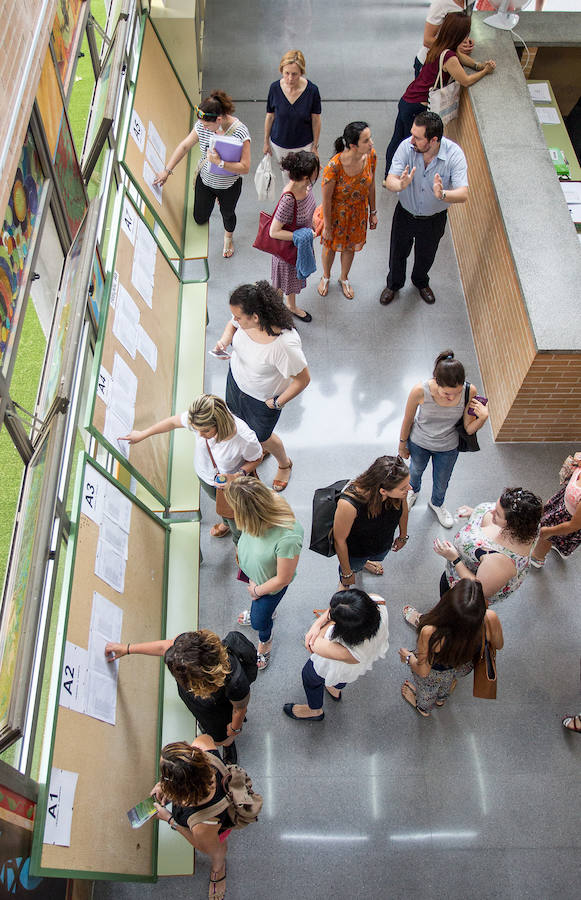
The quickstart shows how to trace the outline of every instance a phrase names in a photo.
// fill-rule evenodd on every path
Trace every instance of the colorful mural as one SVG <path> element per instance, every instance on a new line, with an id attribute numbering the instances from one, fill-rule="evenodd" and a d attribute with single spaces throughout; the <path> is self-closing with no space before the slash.
<path id="1" fill-rule="evenodd" d="M 57 179 L 71 233 L 71 238 L 74 239 L 86 209 L 86 197 L 82 178 L 67 117 L 63 114 L 54 163 Z"/>
<path id="2" fill-rule="evenodd" d="M 11 331 L 17 320 L 19 294 L 24 275 L 25 262 L 31 247 L 34 234 L 40 194 L 45 179 L 31 132 L 29 130 L 22 152 L 12 189 L 2 228 L 0 247 L 0 367 L 3 366 Z"/>
<path id="3" fill-rule="evenodd" d="M 0 899 L 9 898 L 35 897 L 44 900 L 57 900 L 66 896 L 66 879 L 45 879 L 33 876 L 30 872 L 30 859 L 33 822 L 36 808 L 34 803 L 0 785 Z"/>
<path id="4" fill-rule="evenodd" d="M 58 0 L 57 9 L 52 32 L 52 38 L 57 66 L 65 92 L 67 92 L 71 73 L 74 63 L 74 58 L 76 47 L 77 28 L 82 7 L 82 0 Z"/>

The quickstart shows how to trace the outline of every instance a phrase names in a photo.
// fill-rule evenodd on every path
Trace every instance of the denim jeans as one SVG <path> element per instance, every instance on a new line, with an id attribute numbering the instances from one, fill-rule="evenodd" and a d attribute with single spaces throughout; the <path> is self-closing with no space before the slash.
<path id="1" fill-rule="evenodd" d="M 253 599 L 250 612 L 251 624 L 254 630 L 258 631 L 260 642 L 265 643 L 270 640 L 273 625 L 272 614 L 282 599 L 287 590 L 288 585 L 276 594 L 268 594 L 260 596 L 258 599 Z"/>
<path id="2" fill-rule="evenodd" d="M 302 671 L 302 676 L 303 684 L 309 708 L 314 710 L 323 708 L 324 691 L 325 679 L 317 674 L 315 670 L 311 658 L 305 664 Z M 334 687 L 339 690 L 345 688 L 345 683 L 337 683 Z"/>
<path id="3" fill-rule="evenodd" d="M 411 458 L 410 471 L 410 485 L 414 493 L 420 492 L 422 475 L 431 457 L 432 460 L 433 481 L 431 501 L 434 506 L 442 506 L 450 478 L 459 452 L 457 448 L 447 451 L 433 451 L 420 447 L 409 438 L 407 443 Z"/>
<path id="4" fill-rule="evenodd" d="M 390 549 L 388 547 L 385 551 L 360 558 L 349 556 L 349 561 L 350 569 L 353 573 L 357 573 L 363 570 L 367 561 L 372 561 L 383 562 Z M 339 565 L 339 574 L 341 577 L 341 568 Z"/>

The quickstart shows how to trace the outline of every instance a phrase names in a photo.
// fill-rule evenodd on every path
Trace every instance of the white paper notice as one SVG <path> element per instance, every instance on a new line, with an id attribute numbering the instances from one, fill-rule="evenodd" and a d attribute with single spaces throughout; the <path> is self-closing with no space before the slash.
<path id="1" fill-rule="evenodd" d="M 129 131 L 131 136 L 142 153 L 144 149 L 145 139 L 145 128 L 143 123 L 137 112 L 133 109 L 130 127 Z"/>
<path id="2" fill-rule="evenodd" d="M 127 424 L 115 414 L 111 408 L 107 407 L 103 432 L 103 437 L 127 460 L 129 456 L 129 445 L 128 441 L 119 440 L 119 438 L 125 436 L 128 432 Z"/>
<path id="3" fill-rule="evenodd" d="M 97 592 L 94 592 L 89 639 L 89 682 L 87 696 L 87 714 L 113 725 L 115 724 L 117 691 L 118 662 L 109 662 L 105 656 L 105 648 L 108 641 L 120 642 L 123 614 L 122 610 Z"/>
<path id="4" fill-rule="evenodd" d="M 116 703 L 117 687 L 116 682 L 105 676 L 100 675 L 96 672 L 92 671 L 89 678 L 89 688 L 88 695 L 87 714 L 93 717 L 113 725 L 115 724 Z"/>
<path id="5" fill-rule="evenodd" d="M 118 489 L 110 485 L 105 498 L 105 502 L 103 514 L 118 524 L 126 533 L 130 533 L 130 528 L 132 505 L 130 500 Z"/>
<path id="6" fill-rule="evenodd" d="M 78 773 L 69 772 L 58 768 L 52 768 L 47 804 L 47 811 L 44 834 L 44 843 L 68 847 L 70 842 L 74 801 L 78 777 Z"/>
<path id="7" fill-rule="evenodd" d="M 121 227 L 129 239 L 132 245 L 134 245 L 137 226 L 137 216 L 134 208 L 126 196 L 125 195 L 121 219 Z"/>
<path id="8" fill-rule="evenodd" d="M 551 97 L 547 81 L 535 84 L 528 84 L 527 86 L 532 100 L 539 102 L 551 102 Z"/>
<path id="9" fill-rule="evenodd" d="M 99 372 L 97 383 L 97 387 L 96 396 L 100 398 L 106 404 L 108 403 L 111 391 L 111 376 L 103 366 L 101 366 Z"/>
<path id="10" fill-rule="evenodd" d="M 148 270 L 140 264 L 137 251 L 134 256 L 131 279 L 133 285 L 150 308 L 152 308 L 153 292 L 153 282 L 150 274 Z"/>
<path id="11" fill-rule="evenodd" d="M 81 713 L 85 712 L 86 706 L 88 682 L 88 651 L 67 641 L 65 645 L 65 653 L 63 669 L 61 679 L 59 702 L 62 706 Z"/>
<path id="12" fill-rule="evenodd" d="M 114 335 L 125 348 L 130 355 L 135 358 L 137 342 L 137 328 L 140 314 L 139 309 L 126 289 L 120 283 L 112 330 Z"/>
<path id="13" fill-rule="evenodd" d="M 569 204 L 568 207 L 572 220 L 576 224 L 581 223 L 581 204 Z"/>
<path id="14" fill-rule="evenodd" d="M 133 372 L 130 367 L 119 354 L 115 353 L 114 360 L 112 378 L 116 387 L 124 391 L 129 401 L 134 405 L 136 397 L 138 382 L 137 376 Z"/>
<path id="15" fill-rule="evenodd" d="M 565 181 L 561 181 L 560 185 L 566 200 L 570 204 L 581 204 L 581 182 L 570 181 L 572 182 Z"/>
<path id="16" fill-rule="evenodd" d="M 164 164 L 157 152 L 153 143 L 148 139 L 146 144 L 146 148 L 145 152 L 146 158 L 157 175 L 162 174 L 164 168 Z"/>
<path id="17" fill-rule="evenodd" d="M 535 109 L 538 119 L 541 124 L 559 124 L 560 122 L 559 116 L 557 110 L 553 107 L 535 107 Z"/>
<path id="18" fill-rule="evenodd" d="M 140 325 L 138 329 L 137 344 L 137 349 L 155 373 L 157 366 L 157 348 L 154 342 Z"/>
<path id="19" fill-rule="evenodd" d="M 115 522 L 104 515 L 100 528 L 99 536 L 115 547 L 116 547 L 127 561 L 128 555 L 128 533 Z M 119 641 L 119 638 L 111 638 L 108 639 Z"/>
<path id="20" fill-rule="evenodd" d="M 85 467 L 82 493 L 81 512 L 87 516 L 98 525 L 101 524 L 108 487 L 108 480 L 92 466 L 86 463 Z"/>
<path id="21" fill-rule="evenodd" d="M 119 273 L 114 270 L 112 278 L 112 284 L 109 301 L 110 305 L 113 309 L 116 307 L 117 296 L 119 287 Z"/>
<path id="22" fill-rule="evenodd" d="M 145 158 L 143 169 L 143 177 L 146 184 L 150 189 L 158 203 L 162 206 L 162 186 L 153 184 L 156 174 L 146 159 Z"/>
<path id="23" fill-rule="evenodd" d="M 155 150 L 161 160 L 163 165 L 165 165 L 166 157 L 166 146 L 162 140 L 153 122 L 149 119 L 148 128 L 148 141 L 152 143 Z"/>
<path id="24" fill-rule="evenodd" d="M 123 556 L 111 545 L 104 541 L 100 538 L 97 545 L 97 550 L 95 564 L 95 574 L 116 591 L 123 594 L 126 562 Z"/>

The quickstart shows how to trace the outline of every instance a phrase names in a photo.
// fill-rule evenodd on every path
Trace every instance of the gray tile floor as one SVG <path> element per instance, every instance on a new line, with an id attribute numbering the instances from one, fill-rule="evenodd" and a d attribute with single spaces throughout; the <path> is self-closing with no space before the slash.
<path id="1" fill-rule="evenodd" d="M 336 563 L 304 550 L 296 579 L 279 610 L 271 668 L 259 675 L 238 753 L 266 800 L 261 822 L 230 839 L 228 900 L 288 898 L 312 894 L 322 898 L 418 896 L 424 898 L 577 898 L 581 873 L 578 777 L 581 741 L 562 730 L 560 716 L 579 709 L 580 558 L 564 562 L 552 553 L 544 571 L 532 573 L 519 592 L 498 608 L 505 632 L 505 648 L 499 658 L 499 698 L 493 704 L 473 699 L 468 681 L 460 685 L 451 702 L 428 720 L 420 719 L 401 699 L 399 689 L 405 674 L 396 650 L 412 638 L 400 612 L 406 602 L 427 611 L 437 599 L 441 563 L 431 550 L 431 539 L 443 531 L 428 508 L 425 488 L 410 516 L 410 540 L 404 551 L 387 559 L 385 577 L 365 576 L 363 584 L 388 598 L 391 646 L 386 659 L 346 692 L 341 705 L 328 703 L 324 723 L 296 724 L 281 713 L 284 701 L 302 701 L 300 671 L 306 656 L 301 640 L 312 619 L 311 608 L 326 605 L 336 583 Z M 326 299 L 318 298 L 314 275 L 300 299 L 315 321 L 299 327 L 313 380 L 307 391 L 284 412 L 279 429 L 295 465 L 286 496 L 309 535 L 311 498 L 315 487 L 361 472 L 378 454 L 395 451 L 403 407 L 411 384 L 429 375 L 436 353 L 449 345 L 464 362 L 470 379 L 481 385 L 451 237 L 446 233 L 431 278 L 438 303 L 428 308 L 409 287 L 388 310 L 377 303 L 384 279 L 393 200 L 378 189 L 379 226 L 351 270 L 357 302 L 345 302 L 335 281 Z M 330 157 L 333 139 L 350 119 L 368 119 L 381 159 L 394 122 L 395 102 L 408 83 L 428 4 L 367 0 L 356 7 L 342 0 L 327 2 L 240 2 L 207 5 L 205 87 L 222 86 L 238 100 L 237 111 L 253 135 L 253 169 L 261 156 L 264 99 L 284 49 L 300 46 L 324 99 L 321 156 Z M 547 498 L 557 489 L 559 464 L 571 447 L 564 445 L 494 445 L 488 428 L 480 432 L 481 454 L 459 458 L 448 495 L 449 507 L 496 498 L 505 485 L 523 484 Z M 269 277 L 270 259 L 252 248 L 259 208 L 251 178 L 247 179 L 240 204 L 235 257 L 221 259 L 221 227 L 216 213 L 211 221 L 208 343 L 212 346 L 228 315 L 227 296 L 236 284 Z M 214 517 L 203 496 L 200 622 L 222 634 L 234 626 L 237 613 L 247 605 L 244 587 L 233 579 L 232 544 L 208 537 Z M 195 879 L 162 879 L 157 885 L 97 884 L 97 899 L 142 897 L 201 898 L 207 896 L 208 863 L 200 854 Z M 208 359 L 205 389 L 223 394 L 226 372 L 218 360 Z M 265 480 L 275 473 L 270 460 L 262 468 Z"/>

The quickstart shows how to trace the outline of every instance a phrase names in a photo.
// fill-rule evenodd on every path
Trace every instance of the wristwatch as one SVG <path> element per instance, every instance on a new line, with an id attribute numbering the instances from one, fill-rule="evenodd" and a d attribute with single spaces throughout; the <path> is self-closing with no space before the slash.
<path id="1" fill-rule="evenodd" d="M 219 168 L 224 169 L 225 165 L 225 161 L 222 159 L 221 159 L 218 165 Z"/>
<path id="2" fill-rule="evenodd" d="M 446 201 L 446 190 L 443 190 L 442 193 L 442 198 L 441 196 L 442 201 Z"/>
<path id="3" fill-rule="evenodd" d="M 274 409 L 279 410 L 283 409 L 282 408 L 278 401 L 278 396 L 274 396 L 272 399 Z"/>

